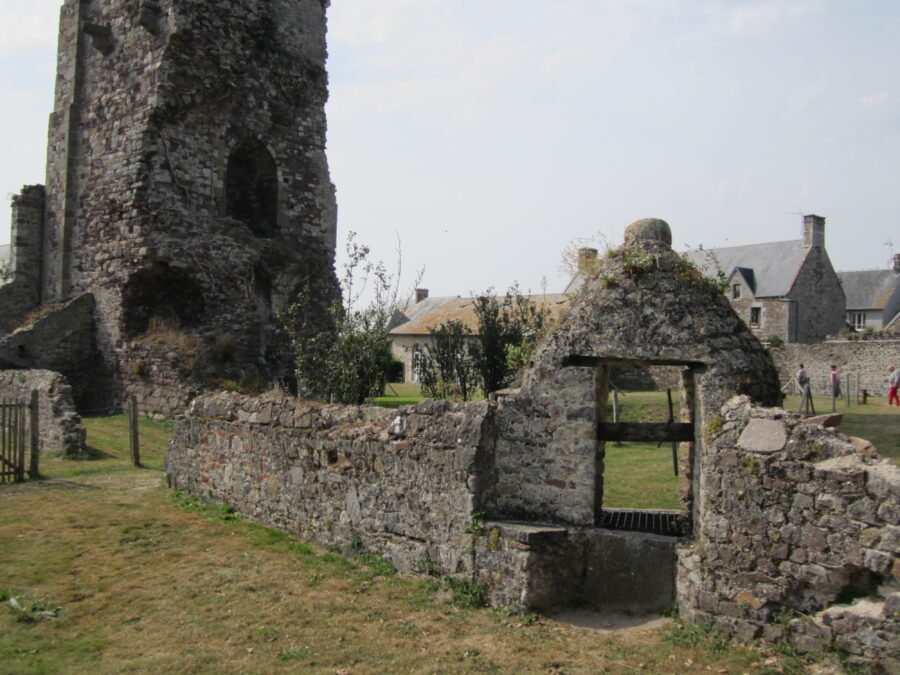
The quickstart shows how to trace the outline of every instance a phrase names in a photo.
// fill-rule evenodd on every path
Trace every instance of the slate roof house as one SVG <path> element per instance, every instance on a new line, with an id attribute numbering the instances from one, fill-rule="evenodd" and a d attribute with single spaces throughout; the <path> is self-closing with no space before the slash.
<path id="1" fill-rule="evenodd" d="M 846 298 L 846 322 L 859 332 L 868 328 L 880 330 L 893 326 L 900 326 L 900 254 L 895 254 L 890 269 L 849 271 L 838 273 Z"/>
<path id="2" fill-rule="evenodd" d="M 844 325 L 846 297 L 825 248 L 825 217 L 807 214 L 803 219 L 802 238 L 797 240 L 690 251 L 685 255 L 707 276 L 715 278 L 720 270 L 727 278 L 727 296 L 733 308 L 759 338 L 777 337 L 786 342 L 807 343 L 819 342 L 829 335 L 837 333 Z"/>
<path id="3" fill-rule="evenodd" d="M 427 289 L 416 289 L 415 296 L 399 317 L 395 319 L 393 327 L 390 332 L 391 350 L 394 357 L 403 364 L 403 382 L 418 382 L 417 362 L 425 347 L 431 340 L 429 328 L 435 328 L 448 321 L 455 320 L 462 322 L 475 334 L 478 328 L 478 322 L 474 309 L 475 305 L 473 297 L 450 296 L 430 297 Z M 551 318 L 557 318 L 569 299 L 563 294 L 540 294 L 525 296 L 534 304 L 546 306 Z"/>

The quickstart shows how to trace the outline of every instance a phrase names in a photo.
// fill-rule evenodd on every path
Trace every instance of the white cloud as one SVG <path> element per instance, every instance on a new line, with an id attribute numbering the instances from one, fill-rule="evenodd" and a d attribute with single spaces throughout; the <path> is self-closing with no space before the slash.
<path id="1" fill-rule="evenodd" d="M 871 108 L 880 106 L 886 103 L 889 99 L 889 95 L 887 91 L 881 91 L 876 93 L 867 95 L 860 98 L 860 102 L 864 107 Z"/>

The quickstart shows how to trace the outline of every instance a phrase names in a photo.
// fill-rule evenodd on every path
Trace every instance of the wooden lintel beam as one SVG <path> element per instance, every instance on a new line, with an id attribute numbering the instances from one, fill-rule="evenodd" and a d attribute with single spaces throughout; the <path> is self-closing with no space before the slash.
<path id="1" fill-rule="evenodd" d="M 598 440 L 611 441 L 625 441 L 656 442 L 663 441 L 690 442 L 694 440 L 694 427 L 693 423 L 662 422 L 658 423 L 601 423 L 598 427 Z"/>

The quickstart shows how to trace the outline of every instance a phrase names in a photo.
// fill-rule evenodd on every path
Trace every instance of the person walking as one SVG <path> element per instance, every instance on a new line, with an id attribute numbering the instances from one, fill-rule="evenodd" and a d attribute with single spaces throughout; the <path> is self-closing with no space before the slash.
<path id="1" fill-rule="evenodd" d="M 801 394 L 800 402 L 797 413 L 802 415 L 805 407 L 805 415 L 809 416 L 811 410 L 815 414 L 814 406 L 812 402 L 809 383 L 809 378 L 803 363 L 800 363 L 797 371 L 795 375 L 795 380 L 800 388 Z"/>
<path id="2" fill-rule="evenodd" d="M 889 376 L 889 381 L 888 406 L 895 405 L 900 406 L 900 397 L 898 397 L 898 388 L 900 388 L 900 370 L 895 369 L 894 364 L 888 366 Z"/>
<path id="3" fill-rule="evenodd" d="M 830 380 L 833 398 L 834 399 L 842 398 L 841 385 L 841 373 L 833 363 L 830 367 L 831 370 L 830 375 Z"/>

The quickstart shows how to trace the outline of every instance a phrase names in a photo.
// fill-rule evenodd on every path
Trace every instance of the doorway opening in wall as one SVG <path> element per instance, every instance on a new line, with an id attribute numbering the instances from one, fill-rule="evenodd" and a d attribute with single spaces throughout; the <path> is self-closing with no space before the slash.
<path id="1" fill-rule="evenodd" d="M 598 404 L 600 408 L 598 431 L 598 453 L 602 460 L 598 490 L 600 497 L 598 524 L 602 527 L 677 535 L 687 534 L 690 529 L 690 479 L 694 440 L 694 396 L 693 373 L 689 364 L 624 361 L 607 361 L 601 367 L 598 376 Z"/>
<path id="2" fill-rule="evenodd" d="M 226 215 L 245 224 L 257 237 L 274 237 L 278 229 L 277 217 L 278 211 L 278 176 L 275 161 L 265 145 L 255 139 L 249 139 L 238 145 L 231 154 L 228 160 L 226 180 Z"/>

